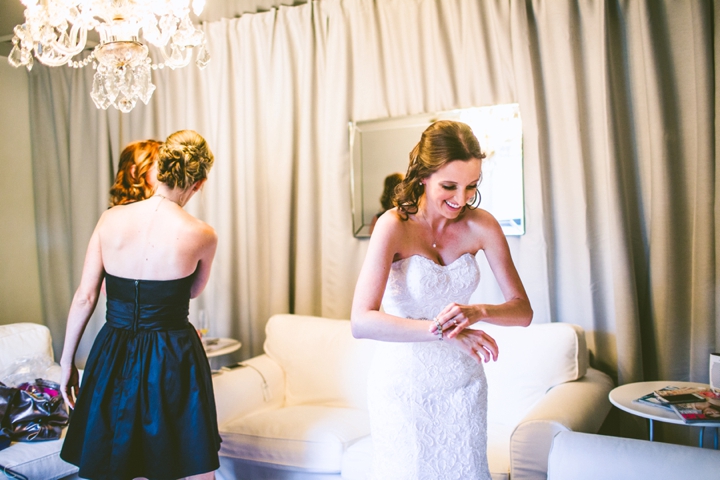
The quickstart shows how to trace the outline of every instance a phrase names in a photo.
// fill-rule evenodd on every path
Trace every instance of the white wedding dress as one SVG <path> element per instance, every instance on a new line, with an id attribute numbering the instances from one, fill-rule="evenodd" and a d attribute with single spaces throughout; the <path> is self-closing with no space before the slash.
<path id="1" fill-rule="evenodd" d="M 457 348 L 441 341 L 408 343 L 378 342 L 369 377 L 368 402 L 374 451 L 373 464 L 373 478 L 377 480 L 450 480 L 490 480 L 487 462 L 487 385 L 483 366 Z M 423 256 L 415 255 L 393 263 L 384 295 L 383 306 L 386 313 L 400 317 L 416 319 L 432 319 L 451 302 L 467 304 L 479 281 L 480 274 L 474 255 L 466 253 L 451 264 L 442 266 Z"/>

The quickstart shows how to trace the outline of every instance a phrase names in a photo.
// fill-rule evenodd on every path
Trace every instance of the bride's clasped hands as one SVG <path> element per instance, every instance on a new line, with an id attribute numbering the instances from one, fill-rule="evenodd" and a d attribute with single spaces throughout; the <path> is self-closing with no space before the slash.
<path id="1" fill-rule="evenodd" d="M 496 341 L 488 334 L 482 330 L 467 328 L 479 320 L 479 316 L 476 312 L 478 305 L 463 305 L 455 303 L 449 303 L 431 323 L 430 332 L 437 335 L 438 327 L 442 329 L 444 338 L 447 342 L 473 358 L 479 363 L 497 360 L 499 351 Z"/>

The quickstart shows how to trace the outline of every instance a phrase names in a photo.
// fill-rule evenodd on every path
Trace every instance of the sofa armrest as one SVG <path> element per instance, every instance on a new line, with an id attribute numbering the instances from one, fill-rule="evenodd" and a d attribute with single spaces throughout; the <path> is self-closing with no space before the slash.
<path id="1" fill-rule="evenodd" d="M 242 362 L 246 366 L 230 370 L 224 370 L 219 374 L 213 375 L 213 384 L 217 413 L 218 423 L 222 431 L 222 426 L 230 420 L 269 408 L 278 408 L 284 404 L 285 388 L 285 375 L 279 364 L 264 354 Z"/>
<path id="2" fill-rule="evenodd" d="M 558 385 L 549 390 L 517 425 L 510 439 L 511 478 L 515 480 L 546 479 L 549 453 L 554 436 L 561 431 L 575 431 L 593 433 L 598 431 L 610 410 L 611 406 L 608 396 L 614 385 L 609 376 L 595 369 L 588 368 L 586 375 L 578 380 Z"/>
<path id="3" fill-rule="evenodd" d="M 555 437 L 549 457 L 548 480 L 573 480 L 579 478 L 586 480 L 603 480 L 607 479 L 626 480 L 640 478 L 663 479 L 703 479 L 716 478 L 720 467 L 720 454 L 714 450 L 659 442 L 571 432 L 562 432 Z"/>

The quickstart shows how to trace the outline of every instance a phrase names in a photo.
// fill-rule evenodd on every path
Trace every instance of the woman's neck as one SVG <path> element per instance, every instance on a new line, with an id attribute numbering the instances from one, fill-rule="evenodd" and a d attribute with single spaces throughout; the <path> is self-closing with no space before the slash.
<path id="1" fill-rule="evenodd" d="M 431 211 L 427 202 L 423 196 L 418 203 L 418 210 L 417 215 L 422 218 L 423 221 L 431 230 L 436 231 L 444 229 L 449 223 L 449 219 L 440 213 Z"/>
<path id="2" fill-rule="evenodd" d="M 159 197 L 163 200 L 168 200 L 176 204 L 182 208 L 186 205 L 192 195 L 192 189 L 183 190 L 178 188 L 174 188 L 172 189 L 162 184 L 158 186 L 155 192 L 154 197 Z"/>

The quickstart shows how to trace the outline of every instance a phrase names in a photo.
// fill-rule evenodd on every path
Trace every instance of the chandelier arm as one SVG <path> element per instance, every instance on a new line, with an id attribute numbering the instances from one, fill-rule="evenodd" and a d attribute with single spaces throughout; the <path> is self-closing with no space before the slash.
<path id="1" fill-rule="evenodd" d="M 73 25 L 69 37 L 72 46 L 68 48 L 60 42 L 56 41 L 54 43 L 53 48 L 64 56 L 72 57 L 82 52 L 86 44 L 87 36 L 87 30 L 76 25 Z M 78 40 L 78 33 L 80 38 Z"/>
<path id="2" fill-rule="evenodd" d="M 182 63 L 182 64 L 175 66 L 170 65 L 171 68 L 182 68 L 186 66 L 190 63 L 194 49 L 192 48 L 187 48 L 187 53 L 186 51 L 185 57 Z"/>
<path id="3" fill-rule="evenodd" d="M 168 55 L 165 46 L 160 46 L 162 47 L 158 47 L 163 57 L 165 66 L 166 66 L 172 69 L 179 68 L 183 68 L 189 64 L 192 56 L 193 50 L 192 48 L 188 48 L 186 53 L 181 63 L 176 62 L 172 57 Z"/>
<path id="4" fill-rule="evenodd" d="M 159 45 L 161 46 L 156 46 L 161 53 L 161 54 L 163 58 L 163 63 L 168 63 L 166 62 L 170 61 L 170 56 L 167 54 L 165 45 Z"/>

